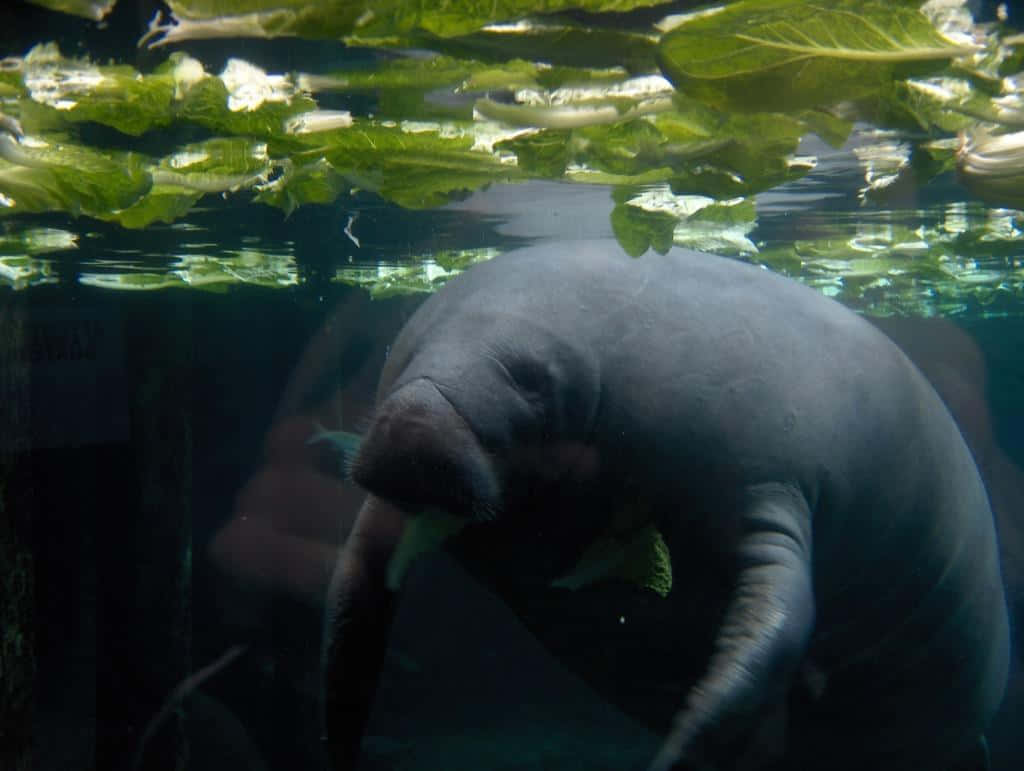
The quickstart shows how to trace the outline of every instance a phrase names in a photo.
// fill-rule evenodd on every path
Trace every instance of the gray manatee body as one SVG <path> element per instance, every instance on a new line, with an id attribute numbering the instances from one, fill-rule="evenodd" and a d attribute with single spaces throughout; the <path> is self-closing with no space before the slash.
<path id="1" fill-rule="evenodd" d="M 576 242 L 514 251 L 467 271 L 422 305 L 395 341 L 380 381 L 377 412 L 352 467 L 353 478 L 370 492 L 339 562 L 331 589 L 325 674 L 328 745 L 337 768 L 352 768 L 375 689 L 395 602 L 383 579 L 404 515 L 439 507 L 470 523 L 448 545 L 469 570 L 494 588 L 553 652 L 617 704 L 667 736 L 651 769 L 975 769 L 984 767 L 982 735 L 1002 696 L 1009 659 L 1008 625 L 992 518 L 982 482 L 958 429 L 930 385 L 890 340 L 859 316 L 800 284 L 738 261 L 682 250 L 630 260 L 614 242 Z M 612 578 L 574 591 L 551 586 L 609 531 L 624 539 L 648 525 L 657 528 L 670 552 L 673 586 L 666 597 Z"/>

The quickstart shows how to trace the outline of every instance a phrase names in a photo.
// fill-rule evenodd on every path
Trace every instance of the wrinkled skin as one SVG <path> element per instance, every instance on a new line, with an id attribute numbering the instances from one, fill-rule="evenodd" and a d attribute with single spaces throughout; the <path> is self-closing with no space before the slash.
<path id="1" fill-rule="evenodd" d="M 328 742 L 336 768 L 353 768 L 385 649 L 395 598 L 385 585 L 386 566 L 407 516 L 437 506 L 471 522 L 449 545 L 470 571 L 495 589 L 554 653 L 622 708 L 666 734 L 651 769 L 963 769 L 984 767 L 980 738 L 1003 693 L 1009 654 L 1008 630 L 992 516 L 970 451 L 935 391 L 894 344 L 867 322 L 807 288 L 754 267 L 685 250 L 629 261 L 614 243 L 583 242 L 510 253 L 459 277 L 420 308 L 396 340 L 380 380 L 376 415 L 352 468 L 354 480 L 370 492 L 345 545 L 329 594 L 325 679 Z M 550 587 L 624 509 L 657 526 L 670 549 L 675 586 L 666 599 L 609 580 L 576 592 Z M 578 612 L 589 640 L 554 627 L 563 612 Z M 588 650 L 607 637 L 617 664 L 612 674 Z M 629 610 L 629 634 L 609 625 L 607 607 Z"/>

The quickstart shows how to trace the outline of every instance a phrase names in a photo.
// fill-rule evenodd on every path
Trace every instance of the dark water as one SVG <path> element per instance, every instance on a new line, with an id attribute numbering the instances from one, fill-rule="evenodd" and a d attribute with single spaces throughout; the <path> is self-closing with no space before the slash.
<path id="1" fill-rule="evenodd" d="M 319 710 L 322 597 L 338 545 L 361 502 L 359 491 L 329 481 L 333 457 L 303 443 L 316 422 L 357 430 L 371 415 L 376 379 L 395 334 L 425 295 L 377 299 L 335 278 L 352 268 L 403 265 L 409 256 L 455 249 L 498 249 L 611 235 L 611 196 L 605 188 L 534 183 L 493 188 L 441 209 L 410 212 L 363 194 L 329 206 L 306 206 L 290 216 L 231 200 L 207 202 L 189 218 L 190 228 L 159 226 L 136 232 L 51 214 L 19 224 L 80 232 L 79 248 L 48 258 L 48 281 L 21 291 L 0 287 L 3 417 L 0 534 L 5 609 L 0 770 L 185 769 L 196 771 L 326 769 Z M 615 709 L 558 664 L 500 603 L 443 554 L 416 563 L 404 593 L 359 768 L 523 771 L 644 769 L 659 738 Z M 1012 614 L 1024 620 L 1024 317 L 1021 292 L 996 292 L 990 300 L 923 293 L 920 304 L 879 290 L 848 291 L 848 281 L 837 298 L 874 317 L 929 376 L 956 416 L 983 472 L 1001 532 Z M 744 235 L 761 250 L 823 234 L 847 238 L 869 226 L 939 227 L 955 214 L 973 228 L 991 216 L 948 176 L 881 202 L 861 203 L 853 141 L 803 180 L 760 196 L 758 227 Z M 101 278 L 135 274 L 180 275 L 182 254 L 235 254 L 247 249 L 281 259 L 263 268 L 280 289 L 224 281 L 212 292 L 183 285 L 155 291 L 117 291 Z M 1011 771 L 1024 763 L 1019 727 L 1024 710 L 1024 679 L 1017 651 L 1007 700 L 990 734 L 994 770 Z M 1018 237 L 978 270 L 1003 271 L 1009 259 L 1024 260 L 1024 242 Z M 198 681 L 187 678 L 219 659 L 228 665 Z M 358 246 L 343 233 L 353 213 Z"/>

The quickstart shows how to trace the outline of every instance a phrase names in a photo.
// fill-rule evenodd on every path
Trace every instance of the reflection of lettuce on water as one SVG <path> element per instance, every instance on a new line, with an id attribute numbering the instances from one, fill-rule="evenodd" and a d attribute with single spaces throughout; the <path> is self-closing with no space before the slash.
<path id="1" fill-rule="evenodd" d="M 18 256 L 0 256 L 0 286 L 5 286 L 12 289 L 19 290 L 45 283 L 56 283 L 57 279 L 51 261 L 22 255 Z"/>
<path id="2" fill-rule="evenodd" d="M 361 287 L 367 290 L 374 299 L 410 294 L 434 292 L 453 277 L 474 264 L 491 259 L 499 253 L 497 249 L 470 249 L 446 251 L 420 258 L 408 264 L 398 265 L 379 265 L 368 267 L 347 267 L 339 269 L 334 280 L 338 282 Z"/>
<path id="3" fill-rule="evenodd" d="M 31 227 L 22 230 L 12 229 L 0 235 L 0 284 L 15 289 L 21 289 L 38 284 L 56 282 L 56 278 L 50 260 L 39 259 L 37 255 L 69 250 L 77 248 L 77 235 L 60 229 Z"/>
<path id="4" fill-rule="evenodd" d="M 720 107 L 741 110 L 785 110 L 834 104 L 867 96 L 893 80 L 939 71 L 953 59 L 977 53 L 979 46 L 942 36 L 930 18 L 916 8 L 896 2 L 845 0 L 825 4 L 794 0 L 741 0 L 735 3 L 679 19 L 661 41 L 658 57 L 663 71 L 685 94 Z"/>
<path id="5" fill-rule="evenodd" d="M 989 306 L 1000 312 L 999 304 L 1018 305 L 1024 294 L 1024 268 L 1019 264 L 1020 245 L 1024 237 L 1024 215 L 1017 211 L 957 203 L 944 208 L 916 213 L 911 221 L 849 222 L 823 238 L 761 248 L 756 262 L 808 284 L 850 306 L 875 314 L 954 315 L 970 308 L 981 316 Z"/>
<path id="6" fill-rule="evenodd" d="M 297 285 L 298 274 L 293 255 L 274 254 L 251 250 L 227 251 L 226 256 L 182 255 L 163 273 L 146 271 L 130 272 L 86 272 L 78 278 L 81 284 L 108 289 L 130 291 L 148 291 L 171 288 L 191 288 L 217 292 L 226 290 L 230 285 L 245 284 L 274 288 Z"/>
<path id="7" fill-rule="evenodd" d="M 0 235 L 0 256 L 27 255 L 35 255 L 77 249 L 77 238 L 76 234 L 60 229 L 39 227 L 32 227 L 22 230 L 10 230 Z"/>

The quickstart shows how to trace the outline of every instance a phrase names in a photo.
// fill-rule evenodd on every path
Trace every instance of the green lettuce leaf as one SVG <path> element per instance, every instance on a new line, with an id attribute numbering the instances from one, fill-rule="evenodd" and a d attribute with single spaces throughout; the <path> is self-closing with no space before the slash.
<path id="1" fill-rule="evenodd" d="M 918 10 L 898 2 L 846 0 L 825 4 L 795 0 L 742 0 L 719 9 L 694 15 L 664 35 L 659 48 L 659 61 L 663 71 L 683 93 L 716 106 L 737 110 L 791 110 L 828 105 L 868 95 L 892 80 L 941 70 L 954 58 L 976 53 L 978 46 L 955 43 L 941 35 L 930 19 Z"/>
<path id="2" fill-rule="evenodd" d="M 63 122 L 78 123 L 90 121 L 111 127 L 127 135 L 139 136 L 149 130 L 172 123 L 171 103 L 175 92 L 174 63 L 169 63 L 151 75 L 143 76 L 132 67 L 121 65 L 98 65 L 86 59 L 76 59 L 63 56 L 54 42 L 34 46 L 23 58 L 19 72 L 21 85 L 35 109 L 34 120 L 22 119 L 27 130 L 34 128 L 34 124 L 58 125 Z"/>
<path id="3" fill-rule="evenodd" d="M 28 0 L 31 4 L 59 12 L 82 17 L 95 21 L 100 21 L 108 14 L 115 4 L 117 0 Z"/>
<path id="4" fill-rule="evenodd" d="M 388 563 L 386 581 L 388 588 L 392 591 L 398 591 L 413 561 L 422 554 L 439 549 L 445 541 L 454 536 L 469 523 L 469 519 L 437 510 L 431 509 L 408 518 L 403 529 L 402 535 Z"/>
<path id="5" fill-rule="evenodd" d="M 418 33 L 442 39 L 471 34 L 493 23 L 516 21 L 535 14 L 546 14 L 575 9 L 597 12 L 621 12 L 660 4 L 663 0 L 449 0 L 441 4 L 427 0 L 321 0 L 317 3 L 298 0 L 167 0 L 174 15 L 169 22 L 153 24 L 147 38 L 160 45 L 184 40 L 221 37 L 295 37 L 340 39 L 351 36 L 382 42 Z"/>

